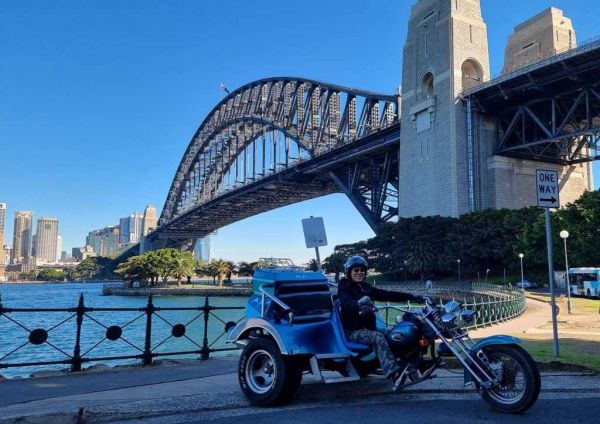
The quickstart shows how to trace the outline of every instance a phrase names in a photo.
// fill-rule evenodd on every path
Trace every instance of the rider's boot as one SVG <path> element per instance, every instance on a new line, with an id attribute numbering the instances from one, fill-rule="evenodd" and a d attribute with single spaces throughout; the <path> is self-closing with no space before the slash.
<path id="1" fill-rule="evenodd" d="M 409 365 L 407 364 L 406 364 L 400 368 L 389 376 L 389 377 L 393 384 L 392 391 L 395 392 L 399 391 L 405 382 Z"/>

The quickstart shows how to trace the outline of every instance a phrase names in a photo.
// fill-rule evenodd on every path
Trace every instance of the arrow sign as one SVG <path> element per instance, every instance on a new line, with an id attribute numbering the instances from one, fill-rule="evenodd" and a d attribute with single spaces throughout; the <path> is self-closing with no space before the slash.
<path id="1" fill-rule="evenodd" d="M 537 204 L 539 207 L 548 208 L 556 208 L 560 207 L 559 195 L 558 172 L 551 170 L 536 170 L 536 182 Z"/>

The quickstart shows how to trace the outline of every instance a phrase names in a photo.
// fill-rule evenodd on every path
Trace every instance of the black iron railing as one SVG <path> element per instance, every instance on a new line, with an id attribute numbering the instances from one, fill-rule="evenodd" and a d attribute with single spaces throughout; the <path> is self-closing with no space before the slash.
<path id="1" fill-rule="evenodd" d="M 197 355 L 201 359 L 209 359 L 211 353 L 233 350 L 237 347 L 213 347 L 225 335 L 227 326 L 239 322 L 243 317 L 229 323 L 219 317 L 217 313 L 224 310 L 243 310 L 244 306 L 214 306 L 209 304 L 209 297 L 205 297 L 204 304 L 196 307 L 159 307 L 154 305 L 152 295 L 148 296 L 147 304 L 143 307 L 135 308 L 93 308 L 85 305 L 82 293 L 75 308 L 6 308 L 0 299 L 0 320 L 7 320 L 9 325 L 5 327 L 4 335 L 0 329 L 0 340 L 4 340 L 0 346 L 0 369 L 35 366 L 69 364 L 72 371 L 80 371 L 84 363 L 133 359 L 140 359 L 143 365 L 152 365 L 154 358 L 183 355 Z M 11 361 L 17 353 L 29 345 L 39 346 L 44 344 L 48 345 L 60 357 L 42 361 Z M 134 350 L 135 354 L 94 356 L 100 344 L 113 342 L 121 340 Z M 55 324 L 36 328 L 20 319 L 24 315 L 35 318 L 39 313 L 59 314 L 69 314 L 65 319 L 60 320 Z M 82 329 L 85 323 L 96 324 L 104 330 L 104 334 L 94 334 L 95 343 L 86 350 L 82 351 Z M 108 325 L 91 314 L 100 312 L 110 313 L 109 319 L 114 319 L 126 312 L 132 313 L 136 316 L 123 325 Z M 72 350 L 51 342 L 48 336 L 53 332 L 75 332 Z M 137 344 L 124 336 L 125 329 L 134 333 L 133 324 L 145 318 L 143 346 L 139 341 Z M 158 351 L 159 347 L 167 345 L 170 339 L 186 338 L 194 348 L 189 350 Z M 190 311 L 194 316 L 183 323 L 174 323 L 165 316 L 165 311 Z M 223 331 L 212 331 L 209 338 L 209 321 L 211 317 L 223 325 Z M 193 322 L 203 319 L 203 327 L 201 331 L 187 332 Z M 26 335 L 22 343 L 14 336 L 16 328 L 23 330 Z M 2 352 L 2 347 L 8 345 L 4 341 L 12 341 L 12 345 L 8 352 Z M 159 325 L 163 327 L 161 336 L 157 337 L 154 331 Z M 136 330 L 140 334 L 141 326 L 138 322 Z M 166 336 L 164 326 L 171 327 Z M 69 326 L 74 320 L 75 328 Z M 5 328 L 11 329 L 9 334 Z"/>

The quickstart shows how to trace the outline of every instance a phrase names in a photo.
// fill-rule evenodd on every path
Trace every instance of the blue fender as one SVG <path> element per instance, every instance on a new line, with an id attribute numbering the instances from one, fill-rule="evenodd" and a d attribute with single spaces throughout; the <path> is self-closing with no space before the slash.
<path id="1" fill-rule="evenodd" d="M 516 345 L 521 343 L 521 339 L 514 337 L 506 335 L 495 335 L 480 340 L 476 343 L 471 351 L 473 354 L 484 348 L 488 346 L 495 345 Z M 464 381 L 465 385 L 472 381 L 473 377 L 467 368 L 464 368 Z M 466 358 L 469 363 L 471 362 L 470 358 Z"/>

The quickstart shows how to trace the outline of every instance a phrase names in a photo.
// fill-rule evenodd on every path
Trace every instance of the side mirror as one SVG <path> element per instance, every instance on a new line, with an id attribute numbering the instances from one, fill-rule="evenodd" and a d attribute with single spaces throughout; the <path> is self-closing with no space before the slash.
<path id="1" fill-rule="evenodd" d="M 425 294 L 429 294 L 427 293 L 432 289 L 433 285 L 433 282 L 431 280 L 427 280 L 425 284 Z"/>

